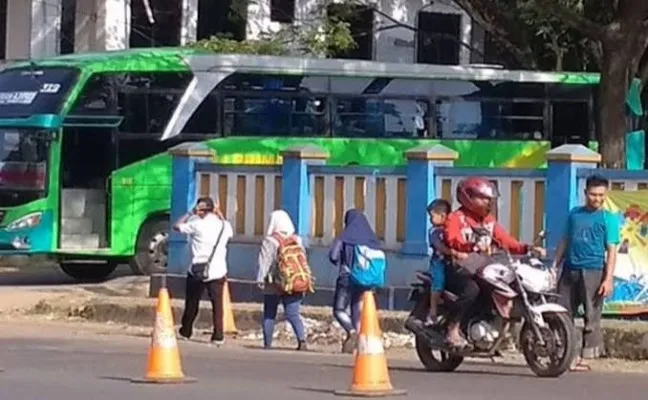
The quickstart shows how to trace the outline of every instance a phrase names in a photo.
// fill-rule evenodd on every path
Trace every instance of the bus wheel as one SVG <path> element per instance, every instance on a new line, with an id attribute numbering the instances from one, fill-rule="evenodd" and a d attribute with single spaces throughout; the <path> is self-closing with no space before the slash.
<path id="1" fill-rule="evenodd" d="M 101 282 L 107 279 L 114 271 L 117 267 L 117 263 L 109 261 L 105 264 L 87 263 L 88 264 L 80 263 L 74 263 L 62 261 L 58 264 L 64 273 L 74 279 L 80 282 Z"/>
<path id="2" fill-rule="evenodd" d="M 134 273 L 144 275 L 149 275 L 157 273 L 165 273 L 167 266 L 168 248 L 169 223 L 168 219 L 157 218 L 148 221 L 143 225 L 138 236 L 136 247 L 136 253 L 129 263 Z"/>

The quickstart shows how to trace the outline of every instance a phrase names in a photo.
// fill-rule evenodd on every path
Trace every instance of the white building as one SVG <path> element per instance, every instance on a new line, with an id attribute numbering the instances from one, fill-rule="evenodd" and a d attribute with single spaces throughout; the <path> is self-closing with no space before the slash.
<path id="1" fill-rule="evenodd" d="M 176 46 L 220 32 L 230 32 L 235 37 L 253 39 L 292 25 L 307 25 L 322 20 L 327 5 L 335 0 L 251 0 L 238 27 L 225 18 L 233 0 L 0 0 L 0 15 L 6 15 L 5 21 L 0 20 L 0 58 L 8 60 L 45 57 L 62 53 L 113 50 L 154 45 Z M 483 62 L 484 33 L 462 9 L 449 0 L 373 0 L 366 3 L 372 8 L 360 9 L 351 25 L 359 48 L 345 57 L 405 63 L 420 62 L 449 64 Z M 328 12 L 335 12 L 328 6 Z"/>

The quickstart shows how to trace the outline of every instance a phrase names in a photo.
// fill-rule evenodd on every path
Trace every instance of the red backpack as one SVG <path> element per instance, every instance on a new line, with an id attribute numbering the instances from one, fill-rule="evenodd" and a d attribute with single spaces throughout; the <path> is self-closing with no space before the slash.
<path id="1" fill-rule="evenodd" d="M 279 243 L 277 258 L 277 265 L 274 282 L 278 286 L 280 290 L 287 294 L 292 294 L 310 292 L 314 292 L 312 274 L 304 250 L 297 240 L 295 235 L 284 237 L 277 233 L 272 235 Z"/>

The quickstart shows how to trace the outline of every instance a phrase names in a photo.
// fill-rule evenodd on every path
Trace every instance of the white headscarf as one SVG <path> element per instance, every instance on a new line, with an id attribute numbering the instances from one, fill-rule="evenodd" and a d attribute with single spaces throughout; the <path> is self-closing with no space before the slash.
<path id="1" fill-rule="evenodd" d="M 267 236 L 271 236 L 273 234 L 277 232 L 281 233 L 287 236 L 293 235 L 295 232 L 295 228 L 293 223 L 289 215 L 285 211 L 280 209 L 272 212 L 270 216 L 270 220 L 267 232 Z"/>

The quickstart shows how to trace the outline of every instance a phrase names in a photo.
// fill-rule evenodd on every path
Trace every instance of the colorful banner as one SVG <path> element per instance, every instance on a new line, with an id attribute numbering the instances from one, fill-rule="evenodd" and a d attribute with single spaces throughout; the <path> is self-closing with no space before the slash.
<path id="1" fill-rule="evenodd" d="M 605 205 L 606 209 L 618 215 L 621 227 L 621 243 L 619 247 L 614 278 L 614 294 L 606 300 L 604 307 L 604 313 L 609 314 L 632 315 L 648 313 L 648 197 L 646 191 L 629 191 L 627 192 L 614 190 L 609 192 Z"/>

